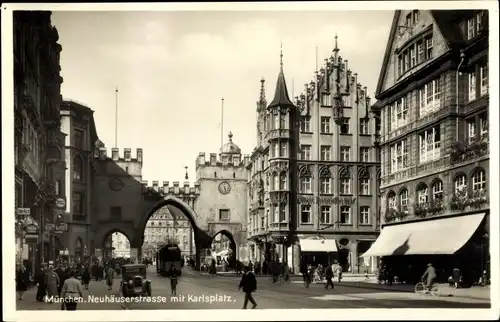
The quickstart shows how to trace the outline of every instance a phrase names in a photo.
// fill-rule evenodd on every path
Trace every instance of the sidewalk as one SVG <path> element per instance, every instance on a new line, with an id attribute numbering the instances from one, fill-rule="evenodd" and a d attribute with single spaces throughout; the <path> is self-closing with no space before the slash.
<path id="1" fill-rule="evenodd" d="M 367 280 L 364 274 L 347 273 L 343 273 L 342 281 L 340 284 L 350 287 L 354 287 L 367 289 L 384 290 L 388 291 L 413 293 L 416 285 L 410 284 L 394 284 L 391 286 L 384 284 L 379 284 L 375 275 L 370 274 Z M 439 284 L 439 296 L 446 297 L 455 297 L 485 300 L 490 300 L 490 286 L 486 286 L 482 287 L 478 286 L 474 286 L 470 288 L 457 289 L 449 286 L 446 282 L 442 284 Z M 232 272 L 217 272 L 217 276 L 230 277 L 237 277 L 242 276 Z M 302 275 L 291 274 L 292 283 L 302 283 Z M 270 278 L 270 275 L 255 275 L 259 278 Z M 208 273 L 196 271 L 198 273 L 202 275 L 208 275 Z M 338 284 L 338 280 L 334 278 L 335 283 Z"/>

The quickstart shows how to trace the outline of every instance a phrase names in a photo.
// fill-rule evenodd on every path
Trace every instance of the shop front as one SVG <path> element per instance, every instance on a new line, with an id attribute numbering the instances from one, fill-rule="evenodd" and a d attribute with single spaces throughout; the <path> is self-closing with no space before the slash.
<path id="1" fill-rule="evenodd" d="M 339 249 L 336 240 L 332 238 L 320 236 L 299 236 L 300 254 L 300 259 L 302 266 L 313 265 L 311 266 L 315 267 L 322 264 L 323 267 L 331 265 L 339 260 Z"/>
<path id="2" fill-rule="evenodd" d="M 472 283 L 480 278 L 485 270 L 489 276 L 488 250 L 489 236 L 487 225 L 489 215 L 485 212 L 475 213 L 463 213 L 459 214 L 393 224 L 383 226 L 379 237 L 371 247 L 362 257 L 381 258 L 381 265 L 390 267 L 393 273 L 400 280 L 414 283 L 418 281 L 425 270 L 428 263 L 432 263 L 436 269 L 439 281 L 446 281 L 454 268 L 458 268 L 468 280 Z"/>

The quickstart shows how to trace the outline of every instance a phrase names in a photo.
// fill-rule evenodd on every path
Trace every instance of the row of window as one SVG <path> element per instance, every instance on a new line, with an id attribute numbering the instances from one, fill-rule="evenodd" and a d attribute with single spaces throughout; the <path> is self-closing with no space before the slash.
<path id="1" fill-rule="evenodd" d="M 353 189 L 352 178 L 348 177 L 339 177 L 339 191 L 340 195 L 353 195 Z M 299 177 L 299 192 L 306 194 L 312 194 L 312 177 Z M 359 178 L 358 190 L 359 195 L 371 195 L 370 183 L 371 179 L 367 178 Z M 320 194 L 332 194 L 332 178 L 320 178 Z"/>
<path id="2" fill-rule="evenodd" d="M 427 185 L 423 184 L 418 185 L 416 191 L 417 198 L 416 199 L 418 203 L 426 203 L 430 201 L 442 201 L 444 192 L 443 188 L 443 184 L 441 180 L 436 180 L 432 183 L 429 193 L 429 188 Z M 387 197 L 388 205 L 387 205 L 389 209 L 400 209 L 407 212 L 409 200 L 409 191 L 405 188 L 400 191 L 398 195 L 393 191 L 389 192 Z M 478 169 L 473 172 L 472 179 L 472 191 L 483 191 L 486 187 L 486 172 L 482 169 Z M 460 174 L 455 178 L 454 185 L 454 193 L 461 192 L 467 193 L 468 182 L 465 174 Z"/>
<path id="3" fill-rule="evenodd" d="M 276 206 L 273 210 L 273 218 L 270 217 L 270 210 L 266 210 L 267 216 L 265 217 L 259 217 L 260 221 L 260 226 L 256 220 L 251 221 L 251 228 L 254 229 L 260 228 L 262 229 L 266 228 L 266 218 L 272 219 L 273 223 L 287 222 L 286 212 L 286 208 Z M 320 224 L 333 224 L 332 206 L 328 205 L 324 205 L 319 207 L 319 216 Z M 352 224 L 352 214 L 353 208 L 350 206 L 340 206 L 339 220 L 335 223 L 344 224 Z M 305 224 L 312 224 L 313 219 L 312 212 L 312 205 L 300 205 L 300 223 Z M 358 216 L 359 224 L 367 225 L 371 224 L 371 212 L 369 206 L 360 206 Z"/>
<path id="4" fill-rule="evenodd" d="M 404 74 L 409 70 L 421 63 L 430 59 L 433 57 L 433 38 L 432 34 L 421 38 L 417 40 L 398 55 L 398 77 Z"/>
<path id="5" fill-rule="evenodd" d="M 299 160 L 311 160 L 312 156 L 311 149 L 312 151 L 312 145 L 300 145 L 300 151 Z M 321 152 L 320 159 L 322 161 L 332 161 L 332 150 L 331 146 L 320 146 L 320 154 Z M 351 146 L 340 146 L 340 161 L 347 162 L 351 161 Z M 369 154 L 370 148 L 368 147 L 360 147 L 359 152 L 359 162 L 370 162 Z"/>
<path id="6" fill-rule="evenodd" d="M 432 127 L 418 133 L 419 147 L 419 164 L 421 164 L 437 160 L 441 157 L 441 147 L 440 125 Z M 391 161 L 390 172 L 393 173 L 406 169 L 409 165 L 409 157 L 408 153 L 409 149 L 408 137 L 390 146 L 390 157 Z M 471 143 L 488 137 L 488 118 L 486 114 L 472 117 L 466 120 L 467 128 L 467 142 Z"/>
<path id="7" fill-rule="evenodd" d="M 331 126 L 332 122 L 332 118 L 328 116 L 321 116 L 320 121 L 320 134 L 332 134 L 332 128 Z M 300 133 L 311 133 L 311 117 L 304 117 L 300 123 Z M 361 118 L 359 120 L 359 134 L 364 135 L 369 135 L 369 119 Z M 340 126 L 340 134 L 346 135 L 351 134 L 350 122 L 350 118 L 344 117 Z"/>

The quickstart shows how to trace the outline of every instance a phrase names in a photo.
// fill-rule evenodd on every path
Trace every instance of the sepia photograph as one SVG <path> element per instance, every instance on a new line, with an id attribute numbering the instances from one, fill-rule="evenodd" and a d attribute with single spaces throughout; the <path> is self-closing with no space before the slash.
<path id="1" fill-rule="evenodd" d="M 498 21 L 498 3 L 489 1 L 414 2 L 344 2 L 149 4 L 4 4 L 2 10 L 2 54 L 3 300 L 7 321 L 229 320 L 378 319 L 417 317 L 431 319 L 498 317 L 499 264 L 498 169 L 489 163 L 498 164 Z"/>

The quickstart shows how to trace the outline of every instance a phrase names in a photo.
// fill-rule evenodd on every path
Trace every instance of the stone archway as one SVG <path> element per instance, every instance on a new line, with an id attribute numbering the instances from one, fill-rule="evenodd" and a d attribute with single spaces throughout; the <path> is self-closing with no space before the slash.
<path id="1" fill-rule="evenodd" d="M 145 210 L 136 230 L 131 246 L 138 249 L 139 258 L 143 257 L 140 254 L 144 240 L 144 234 L 148 220 L 161 208 L 166 207 L 174 217 L 185 217 L 189 222 L 193 232 L 195 247 L 194 246 L 196 256 L 195 263 L 195 267 L 199 267 L 201 260 L 201 250 L 209 248 L 212 240 L 208 234 L 200 227 L 201 223 L 198 216 L 190 206 L 182 200 L 173 196 L 165 196 L 164 198 L 155 202 L 152 206 Z"/>
<path id="2" fill-rule="evenodd" d="M 112 238 L 113 234 L 118 233 L 119 233 L 125 236 L 128 240 L 131 245 L 132 245 L 132 240 L 133 232 L 115 227 L 116 228 L 110 228 L 108 229 L 100 236 L 97 239 L 99 247 L 101 247 L 103 252 L 103 258 L 106 259 L 110 259 L 112 256 L 113 251 L 112 248 L 114 246 L 112 242 Z"/>
<path id="3" fill-rule="evenodd" d="M 238 258 L 238 246 L 233 235 L 230 231 L 226 230 L 221 230 L 216 233 L 215 233 L 211 239 L 211 247 L 214 240 L 215 240 L 217 236 L 222 236 L 226 237 L 229 241 L 229 245 L 231 252 L 230 256 L 228 256 L 229 265 L 234 267 L 235 263 L 235 262 Z"/>

